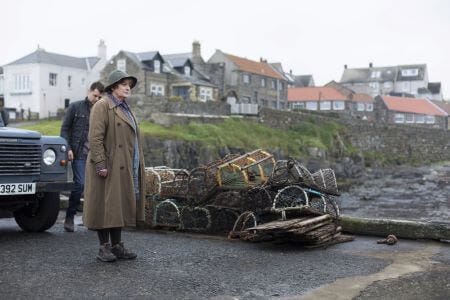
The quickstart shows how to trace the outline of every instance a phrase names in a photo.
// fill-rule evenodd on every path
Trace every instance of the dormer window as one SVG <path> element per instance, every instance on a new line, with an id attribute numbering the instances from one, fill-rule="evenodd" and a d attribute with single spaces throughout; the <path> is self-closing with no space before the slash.
<path id="1" fill-rule="evenodd" d="M 157 73 L 161 73 L 161 62 L 158 60 L 154 60 L 153 64 L 154 66 L 154 72 Z"/>
<path id="2" fill-rule="evenodd" d="M 380 78 L 381 76 L 381 71 L 372 71 L 371 74 L 371 78 Z"/>
<path id="3" fill-rule="evenodd" d="M 407 69 L 401 70 L 401 75 L 404 77 L 413 77 L 418 76 L 419 72 L 419 69 L 415 68 L 413 69 Z"/>
<path id="4" fill-rule="evenodd" d="M 185 66 L 184 69 L 184 73 L 186 76 L 190 76 L 191 74 L 191 70 L 190 66 Z"/>

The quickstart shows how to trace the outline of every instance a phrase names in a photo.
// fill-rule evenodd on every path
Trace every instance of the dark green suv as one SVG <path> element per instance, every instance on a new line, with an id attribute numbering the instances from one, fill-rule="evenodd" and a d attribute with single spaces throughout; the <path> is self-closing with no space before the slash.
<path id="1" fill-rule="evenodd" d="M 72 182 L 68 181 L 67 150 L 67 143 L 65 139 L 55 136 L 43 136 L 37 132 L 1 126 L 0 131 L 0 216 L 7 217 L 13 215 L 17 223 L 23 230 L 34 232 L 45 231 L 54 225 L 58 216 L 61 191 L 69 191 L 72 187 Z"/>

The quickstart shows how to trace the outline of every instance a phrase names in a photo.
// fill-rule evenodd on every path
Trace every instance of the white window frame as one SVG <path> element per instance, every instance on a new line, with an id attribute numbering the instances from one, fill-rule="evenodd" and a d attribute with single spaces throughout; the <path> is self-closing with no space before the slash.
<path id="1" fill-rule="evenodd" d="M 307 110 L 318 110 L 318 102 L 316 101 L 307 101 L 306 104 L 306 106 L 305 106 Z"/>
<path id="2" fill-rule="evenodd" d="M 396 123 L 401 124 L 405 122 L 405 114 L 403 113 L 395 113 L 394 118 L 394 123 Z"/>
<path id="3" fill-rule="evenodd" d="M 388 81 L 383 83 L 383 88 L 386 89 L 391 89 L 393 86 L 392 82 Z"/>
<path id="4" fill-rule="evenodd" d="M 372 103 L 366 103 L 366 111 L 373 111 L 373 107 L 374 108 Z"/>
<path id="5" fill-rule="evenodd" d="M 13 92 L 20 93 L 26 93 L 31 92 L 31 85 L 30 76 L 27 74 L 14 74 L 14 81 Z"/>
<path id="6" fill-rule="evenodd" d="M 345 101 L 333 101 L 333 110 L 337 110 L 337 111 L 341 110 L 345 110 Z"/>
<path id="7" fill-rule="evenodd" d="M 242 77 L 243 83 L 249 85 L 251 80 L 250 74 L 244 73 L 243 72 Z"/>
<path id="8" fill-rule="evenodd" d="M 422 124 L 426 123 L 425 122 L 425 115 L 421 114 L 417 114 L 415 117 L 415 123 Z"/>
<path id="9" fill-rule="evenodd" d="M 363 103 L 358 102 L 357 105 L 357 111 L 365 111 L 366 107 L 365 109 L 365 104 Z"/>
<path id="10" fill-rule="evenodd" d="M 213 100 L 212 97 L 212 88 L 208 87 L 200 87 L 200 101 L 204 102 Z"/>
<path id="11" fill-rule="evenodd" d="M 406 113 L 405 116 L 405 123 L 414 123 L 415 117 L 414 119 L 414 114 L 412 113 Z"/>
<path id="12" fill-rule="evenodd" d="M 435 121 L 435 116 L 431 115 L 426 115 L 425 118 L 425 123 L 428 124 L 435 124 L 436 120 Z"/>
<path id="13" fill-rule="evenodd" d="M 378 71 L 372 71 L 371 73 L 371 77 L 369 78 L 380 78 L 381 76 L 381 71 L 377 70 Z"/>
<path id="14" fill-rule="evenodd" d="M 379 89 L 379 83 L 377 82 L 370 82 L 369 85 L 372 89 L 377 90 Z"/>
<path id="15" fill-rule="evenodd" d="M 121 71 L 126 72 L 126 59 L 118 59 L 116 63 L 116 68 Z"/>
<path id="16" fill-rule="evenodd" d="M 266 78 L 261 78 L 261 87 L 266 87 Z"/>
<path id="17" fill-rule="evenodd" d="M 190 66 L 184 66 L 184 73 L 186 76 L 190 76 L 191 74 L 191 70 Z"/>
<path id="18" fill-rule="evenodd" d="M 305 109 L 305 102 L 293 102 L 292 105 L 292 109 Z"/>
<path id="19" fill-rule="evenodd" d="M 49 75 L 49 86 L 57 86 L 57 75 L 59 74 L 50 72 Z"/>
<path id="20" fill-rule="evenodd" d="M 161 62 L 158 60 L 154 60 L 153 63 L 154 69 L 154 73 L 161 73 Z"/>
<path id="21" fill-rule="evenodd" d="M 320 106 L 320 110 L 331 110 L 331 101 L 320 101 L 319 106 Z"/>
<path id="22" fill-rule="evenodd" d="M 165 89 L 163 84 L 157 83 L 151 83 L 150 86 L 150 94 L 156 96 L 164 96 L 165 94 Z"/>
<path id="23" fill-rule="evenodd" d="M 401 73 L 402 77 L 415 77 L 419 75 L 419 69 L 417 68 L 413 68 L 411 69 L 405 69 L 401 70 Z"/>

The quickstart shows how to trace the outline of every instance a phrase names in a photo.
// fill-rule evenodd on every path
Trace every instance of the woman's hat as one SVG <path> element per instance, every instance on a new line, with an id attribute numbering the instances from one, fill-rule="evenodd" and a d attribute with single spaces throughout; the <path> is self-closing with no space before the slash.
<path id="1" fill-rule="evenodd" d="M 124 72 L 120 70 L 114 70 L 109 74 L 108 79 L 107 86 L 105 87 L 105 91 L 111 91 L 111 88 L 116 84 L 125 79 L 129 79 L 132 81 L 130 87 L 133 88 L 137 83 L 137 78 L 133 76 L 131 76 Z"/>

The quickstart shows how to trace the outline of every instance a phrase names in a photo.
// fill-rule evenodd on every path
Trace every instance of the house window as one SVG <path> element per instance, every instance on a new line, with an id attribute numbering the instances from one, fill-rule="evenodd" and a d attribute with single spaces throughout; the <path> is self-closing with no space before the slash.
<path id="1" fill-rule="evenodd" d="M 245 96 L 244 95 L 241 99 L 241 103 L 245 103 L 247 104 L 251 103 L 251 97 Z"/>
<path id="2" fill-rule="evenodd" d="M 52 86 L 56 86 L 57 84 L 57 74 L 55 73 L 49 73 L 49 85 Z"/>
<path id="3" fill-rule="evenodd" d="M 306 102 L 306 109 L 309 110 L 317 110 L 318 108 L 318 102 L 314 101 L 310 101 Z"/>
<path id="4" fill-rule="evenodd" d="M 268 100 L 262 99 L 261 98 L 261 102 L 262 106 L 267 107 L 268 107 Z"/>
<path id="5" fill-rule="evenodd" d="M 152 83 L 150 86 L 150 95 L 160 96 L 164 96 L 164 85 L 160 84 L 158 84 Z"/>
<path id="6" fill-rule="evenodd" d="M 366 106 L 366 111 L 373 111 L 373 104 L 371 103 L 367 103 Z"/>
<path id="7" fill-rule="evenodd" d="M 189 66 L 185 66 L 184 69 L 184 73 L 186 76 L 190 76 L 191 74 L 191 68 Z"/>
<path id="8" fill-rule="evenodd" d="M 421 124 L 425 123 L 425 115 L 423 115 L 419 114 L 415 116 L 415 122 Z"/>
<path id="9" fill-rule="evenodd" d="M 380 78 L 381 74 L 381 71 L 372 71 L 371 74 L 371 78 Z"/>
<path id="10" fill-rule="evenodd" d="M 157 73 L 161 73 L 161 62 L 158 60 L 154 60 L 153 64 L 154 66 L 154 72 Z"/>
<path id="11" fill-rule="evenodd" d="M 246 84 L 250 84 L 250 81 L 251 79 L 249 74 L 243 74 L 242 77 L 243 75 L 242 79 L 243 77 L 243 83 Z"/>
<path id="12" fill-rule="evenodd" d="M 377 82 L 370 82 L 369 85 L 372 89 L 379 89 L 379 83 Z"/>
<path id="13" fill-rule="evenodd" d="M 419 69 L 415 68 L 413 69 L 407 69 L 401 70 L 401 75 L 404 77 L 413 77 L 418 76 L 419 72 Z"/>
<path id="14" fill-rule="evenodd" d="M 305 103 L 303 102 L 295 102 L 293 103 L 292 104 L 292 109 L 304 109 L 305 107 Z"/>
<path id="15" fill-rule="evenodd" d="M 14 83 L 13 92 L 30 92 L 31 90 L 31 84 L 30 79 L 28 74 L 14 74 Z"/>
<path id="16" fill-rule="evenodd" d="M 284 102 L 280 102 L 280 109 L 284 110 L 285 108 L 285 103 Z"/>
<path id="17" fill-rule="evenodd" d="M 428 115 L 426 116 L 425 117 L 425 122 L 428 124 L 434 124 L 435 122 L 435 116 Z"/>
<path id="18" fill-rule="evenodd" d="M 320 104 L 320 110 L 331 110 L 331 101 L 321 101 Z"/>
<path id="19" fill-rule="evenodd" d="M 345 109 L 345 105 L 344 101 L 333 101 L 333 110 L 343 110 Z"/>
<path id="20" fill-rule="evenodd" d="M 211 100 L 212 100 L 212 88 L 204 87 L 200 87 L 200 100 L 204 102 Z"/>
<path id="21" fill-rule="evenodd" d="M 266 78 L 261 78 L 261 87 L 265 87 L 266 85 Z"/>
<path id="22" fill-rule="evenodd" d="M 363 103 L 357 103 L 357 111 L 364 111 L 365 109 L 365 104 Z"/>
<path id="23" fill-rule="evenodd" d="M 70 88 L 71 88 L 72 82 L 72 76 L 70 75 L 68 75 L 67 80 L 67 87 Z"/>
<path id="24" fill-rule="evenodd" d="M 391 89 L 393 85 L 392 86 L 392 82 L 384 82 L 383 84 L 383 88 L 387 89 Z"/>
<path id="25" fill-rule="evenodd" d="M 117 62 L 116 66 L 118 70 L 125 72 L 126 72 L 126 59 L 118 59 Z"/>
<path id="26" fill-rule="evenodd" d="M 405 117 L 406 124 L 407 123 L 414 123 L 414 114 L 410 113 L 407 113 Z"/>
<path id="27" fill-rule="evenodd" d="M 273 109 L 277 109 L 278 108 L 277 101 L 272 101 L 271 105 Z"/>
<path id="28" fill-rule="evenodd" d="M 278 86 L 279 86 L 279 90 L 283 90 L 284 88 L 284 83 L 282 82 L 280 82 Z"/>
<path id="29" fill-rule="evenodd" d="M 394 116 L 394 122 L 397 123 L 404 123 L 405 119 L 405 115 L 402 113 L 396 113 Z"/>
<path id="30" fill-rule="evenodd" d="M 277 81 L 276 80 L 272 80 L 271 83 L 271 87 L 272 89 L 276 89 L 277 85 Z"/>

